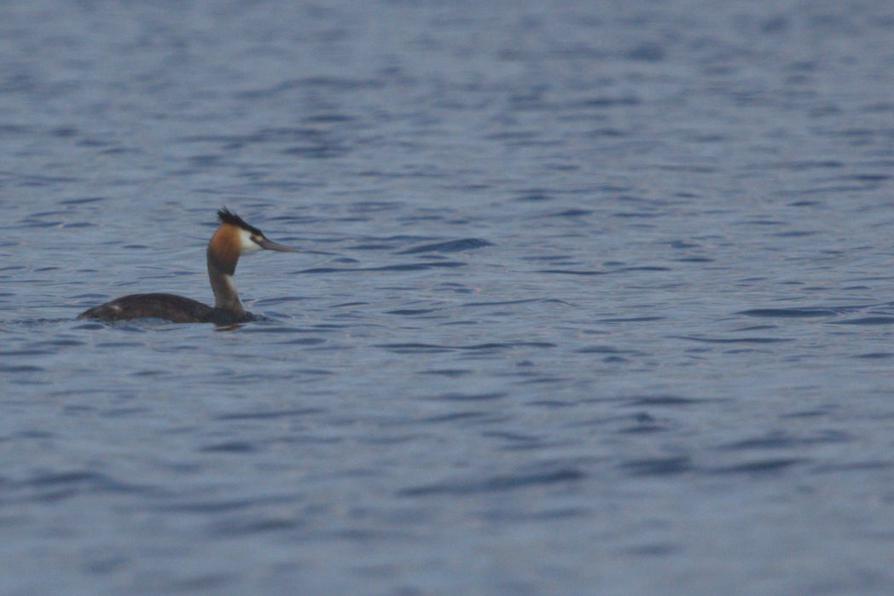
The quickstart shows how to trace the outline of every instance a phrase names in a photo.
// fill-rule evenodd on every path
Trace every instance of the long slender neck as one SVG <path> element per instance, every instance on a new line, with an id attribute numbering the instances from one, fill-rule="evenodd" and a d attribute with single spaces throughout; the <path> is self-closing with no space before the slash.
<path id="1" fill-rule="evenodd" d="M 239 298 L 233 278 L 238 260 L 238 254 L 233 258 L 227 260 L 217 257 L 213 249 L 213 239 L 207 250 L 207 266 L 210 282 L 215 298 L 215 308 L 226 310 L 240 316 L 246 313 Z"/>

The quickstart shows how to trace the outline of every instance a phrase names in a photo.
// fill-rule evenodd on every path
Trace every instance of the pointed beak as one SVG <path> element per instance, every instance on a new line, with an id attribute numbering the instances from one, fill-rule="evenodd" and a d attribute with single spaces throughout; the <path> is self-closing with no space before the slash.
<path id="1" fill-rule="evenodd" d="M 276 251 L 283 252 L 298 252 L 298 249 L 274 242 L 266 238 L 263 238 L 257 242 L 263 249 Z"/>

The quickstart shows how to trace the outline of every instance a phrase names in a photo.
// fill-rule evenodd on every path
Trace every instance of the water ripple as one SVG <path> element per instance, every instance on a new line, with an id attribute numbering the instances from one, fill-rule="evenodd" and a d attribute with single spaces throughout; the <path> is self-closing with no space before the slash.
<path id="1" fill-rule="evenodd" d="M 448 253 L 473 250 L 494 245 L 492 243 L 485 240 L 473 238 L 468 238 L 464 239 L 456 240 L 423 245 L 406 249 L 397 254 L 415 254 L 433 252 Z"/>
<path id="2" fill-rule="evenodd" d="M 455 495 L 460 496 L 481 493 L 504 492 L 534 486 L 575 483 L 583 480 L 586 476 L 583 472 L 575 468 L 563 468 L 539 473 L 521 473 L 504 476 L 495 476 L 479 480 L 456 480 L 402 489 L 398 494 L 405 497 L 419 497 L 445 495 Z"/>

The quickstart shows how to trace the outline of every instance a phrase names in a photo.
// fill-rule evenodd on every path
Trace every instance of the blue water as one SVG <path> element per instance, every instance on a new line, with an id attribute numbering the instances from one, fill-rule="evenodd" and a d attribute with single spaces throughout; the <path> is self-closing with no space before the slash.
<path id="1" fill-rule="evenodd" d="M 0 594 L 40 594 L 894 594 L 894 273 L 894 6 L 889 2 L 465 2 L 40 2 L 5 3 L 0 14 Z M 226 205 L 299 254 L 264 253 L 241 261 L 236 279 L 248 309 L 267 318 L 232 330 L 150 321 L 111 326 L 74 319 L 80 311 L 122 294 L 165 290 L 210 302 L 203 254 L 217 208 Z"/>

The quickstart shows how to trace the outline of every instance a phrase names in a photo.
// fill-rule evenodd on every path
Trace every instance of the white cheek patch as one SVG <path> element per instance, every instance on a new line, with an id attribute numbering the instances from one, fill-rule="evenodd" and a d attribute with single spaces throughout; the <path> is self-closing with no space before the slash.
<path id="1" fill-rule="evenodd" d="M 251 240 L 251 233 L 245 230 L 241 229 L 239 230 L 240 246 L 240 254 L 249 254 L 261 250 L 260 246 Z"/>

